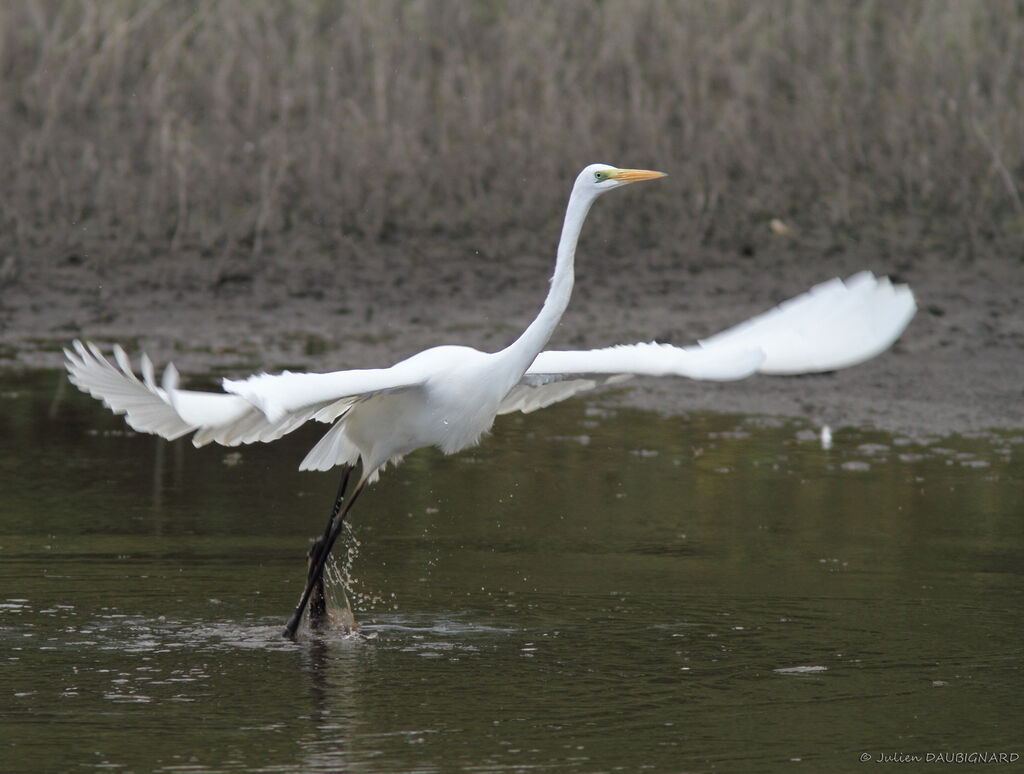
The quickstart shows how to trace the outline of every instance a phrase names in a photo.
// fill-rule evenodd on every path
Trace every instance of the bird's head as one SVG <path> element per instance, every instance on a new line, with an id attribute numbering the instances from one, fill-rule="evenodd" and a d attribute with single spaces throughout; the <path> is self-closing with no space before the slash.
<path id="1" fill-rule="evenodd" d="M 590 192 L 595 197 L 607 191 L 630 183 L 660 178 L 665 176 L 665 173 L 657 171 L 637 169 L 623 169 L 604 164 L 591 164 L 582 170 L 576 180 L 575 187 L 584 191 Z"/>

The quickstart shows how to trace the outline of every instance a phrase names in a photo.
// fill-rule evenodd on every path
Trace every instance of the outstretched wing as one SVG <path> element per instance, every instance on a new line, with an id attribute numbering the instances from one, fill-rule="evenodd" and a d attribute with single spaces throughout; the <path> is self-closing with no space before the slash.
<path id="1" fill-rule="evenodd" d="M 711 380 L 737 380 L 753 373 L 794 374 L 833 370 L 860 363 L 884 351 L 899 337 L 917 309 L 910 289 L 863 271 L 844 282 L 835 278 L 767 312 L 685 349 L 653 342 L 586 351 L 549 351 L 541 353 L 500 406 L 499 413 L 534 410 L 600 385 L 617 382 L 635 375 L 672 375 Z M 141 361 L 142 379 L 137 377 L 125 352 L 116 346 L 112 364 L 95 345 L 74 341 L 73 350 L 65 350 L 70 381 L 104 403 L 137 430 L 173 439 L 194 431 L 193 442 L 198 446 L 213 441 L 226 445 L 275 440 L 312 419 L 331 423 L 369 395 L 420 388 L 441 360 L 464 356 L 464 348 L 438 348 L 418 354 L 389 368 L 342 371 L 320 374 L 262 374 L 238 381 L 224 380 L 224 394 L 180 389 L 177 370 L 168 366 L 158 387 L 151 362 L 144 354 Z"/>
<path id="2" fill-rule="evenodd" d="M 686 349 L 653 342 L 586 351 L 547 351 L 541 353 L 501 405 L 500 413 L 533 411 L 599 385 L 620 382 L 634 375 L 662 376 L 673 375 L 706 380 L 735 380 L 757 373 L 784 375 L 821 372 L 852 366 L 880 354 L 898 338 L 917 311 L 913 294 L 906 285 L 893 285 L 887 277 L 877 278 L 869 272 L 861 272 L 844 281 L 835 278 L 740 324 Z"/>
<path id="3" fill-rule="evenodd" d="M 156 384 L 152 362 L 144 353 L 141 358 L 142 380 L 136 376 L 126 353 L 119 345 L 114 348 L 115 363 L 111 363 L 93 343 L 75 340 L 72 349 L 64 349 L 70 382 L 101 401 L 116 414 L 124 414 L 128 425 L 141 432 L 153 433 L 168 439 L 178 438 L 201 427 L 230 424 L 242 420 L 254 407 L 242 399 L 231 395 L 177 390 L 178 376 L 172 365 L 165 370 L 162 387 Z"/>
<path id="4" fill-rule="evenodd" d="M 598 386 L 623 382 L 634 376 L 681 376 L 686 378 L 726 381 L 744 378 L 755 372 L 764 359 L 763 350 L 751 346 L 724 347 L 717 351 L 709 351 L 699 346 L 684 348 L 651 342 L 617 346 L 586 351 L 546 351 L 539 354 L 522 379 L 509 393 L 500 406 L 499 413 L 516 411 L 531 412 Z"/>
<path id="5" fill-rule="evenodd" d="M 758 371 L 765 374 L 790 375 L 831 371 L 855 365 L 870 359 L 885 351 L 898 339 L 916 313 L 916 304 L 913 294 L 907 285 L 893 285 L 888 277 L 876 278 L 871 272 L 863 271 L 844 281 L 838 278 L 822 283 L 768 311 L 700 342 L 701 346 L 709 350 L 749 346 L 761 347 L 766 357 Z"/>
<path id="6" fill-rule="evenodd" d="M 174 439 L 195 431 L 193 442 L 197 447 L 213 441 L 228 446 L 277 439 L 312 419 L 329 423 L 342 415 L 356 402 L 369 396 L 404 389 L 414 389 L 422 383 L 422 373 L 402 363 L 387 369 L 352 370 L 321 374 L 262 374 L 238 381 L 224 380 L 225 393 L 200 392 L 180 389 L 178 373 L 172 364 L 165 368 L 160 386 L 156 384 L 152 363 L 144 353 L 141 359 L 142 380 L 136 376 L 126 353 L 117 345 L 114 349 L 114 363 L 110 362 L 94 344 L 75 340 L 73 350 L 65 349 L 66 366 L 73 384 L 101 401 L 117 414 L 122 414 L 133 429 Z"/>

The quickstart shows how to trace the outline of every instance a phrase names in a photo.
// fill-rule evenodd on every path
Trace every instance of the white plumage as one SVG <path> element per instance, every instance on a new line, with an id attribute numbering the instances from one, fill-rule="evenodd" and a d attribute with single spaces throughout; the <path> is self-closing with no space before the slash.
<path id="1" fill-rule="evenodd" d="M 592 203 L 604 192 L 629 183 L 661 177 L 662 173 L 597 165 L 586 167 L 577 177 L 568 203 L 550 288 L 540 313 L 515 342 L 498 352 L 485 353 L 467 347 L 447 346 L 431 348 L 387 368 L 315 373 L 260 374 L 241 380 L 223 380 L 223 394 L 181 390 L 177 370 L 169 364 L 158 387 L 150 360 L 142 355 L 140 381 L 121 347 L 115 347 L 112 364 L 94 344 L 76 341 L 64 352 L 71 382 L 123 416 L 132 428 L 171 439 L 193 432 L 196 446 L 212 442 L 228 445 L 273 441 L 311 420 L 333 425 L 299 465 L 302 470 L 325 470 L 344 465 L 343 483 L 324 537 L 316 544 L 304 594 L 285 631 L 292 636 L 350 506 L 365 484 L 374 481 L 384 466 L 423 446 L 435 446 L 449 454 L 477 443 L 498 414 L 539 409 L 588 389 L 638 375 L 736 380 L 756 373 L 791 374 L 831 370 L 859 363 L 886 349 L 901 334 L 916 310 L 911 290 L 864 272 L 846 281 L 832 280 L 740 325 L 685 348 L 651 342 L 584 351 L 542 351 L 567 306 L 572 291 L 574 254 L 580 230 Z M 362 472 L 354 493 L 341 505 L 349 472 L 358 462 Z"/>
<path id="2" fill-rule="evenodd" d="M 888 348 L 899 336 L 917 310 L 909 288 L 864 271 L 846 280 L 827 281 L 767 312 L 686 348 L 652 342 L 581 351 L 543 351 L 498 403 L 496 414 L 533 411 L 602 385 L 621 382 L 633 376 L 679 376 L 692 379 L 725 381 L 745 378 L 753 374 L 798 374 L 835 370 L 866 361 Z M 224 394 L 179 389 L 177 371 L 169 365 L 158 387 L 149 357 L 141 355 L 142 380 L 135 376 L 125 351 L 116 345 L 112 364 L 94 344 L 74 341 L 74 350 L 65 350 L 71 382 L 119 413 L 133 429 L 173 439 L 197 430 L 192 442 L 198 447 L 213 441 L 227 446 L 275 440 L 311 420 L 336 424 L 300 464 L 302 470 L 321 470 L 357 461 L 361 452 L 345 432 L 361 412 L 386 415 L 396 412 L 401 392 L 422 391 L 436 372 L 452 369 L 483 353 L 463 347 L 435 347 L 389 368 L 316 373 L 259 374 L 243 380 L 223 380 Z M 467 437 L 449 440 L 444 451 L 453 452 L 478 441 L 479 433 L 470 432 Z"/>
<path id="3" fill-rule="evenodd" d="M 765 354 L 758 371 L 765 374 L 789 375 L 836 370 L 864 362 L 889 348 L 906 328 L 916 311 L 914 296 L 906 285 L 895 286 L 885 277 L 878 279 L 871 272 L 864 271 L 850 277 L 844 282 L 837 278 L 823 283 L 769 311 L 700 342 L 704 348 L 712 351 L 724 347 L 758 346 Z"/>

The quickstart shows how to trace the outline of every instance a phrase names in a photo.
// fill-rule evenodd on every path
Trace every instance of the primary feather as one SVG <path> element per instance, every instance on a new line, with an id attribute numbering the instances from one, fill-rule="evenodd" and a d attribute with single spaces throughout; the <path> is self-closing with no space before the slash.
<path id="1" fill-rule="evenodd" d="M 760 348 L 766 357 L 757 370 L 764 374 L 789 375 L 836 370 L 861 363 L 885 351 L 899 337 L 917 311 L 914 296 L 907 285 L 893 285 L 888 277 L 876 278 L 871 272 L 863 271 L 843 281 L 837 278 L 821 284 L 771 310 L 700 342 L 701 347 L 711 351 L 727 348 L 753 346 Z"/>

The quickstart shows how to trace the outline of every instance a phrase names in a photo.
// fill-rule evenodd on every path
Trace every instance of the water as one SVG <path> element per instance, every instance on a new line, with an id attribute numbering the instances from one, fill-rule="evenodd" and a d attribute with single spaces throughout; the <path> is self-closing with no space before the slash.
<path id="1" fill-rule="evenodd" d="M 423 450 L 383 477 L 354 508 L 356 636 L 330 634 L 290 643 L 278 634 L 300 591 L 308 542 L 322 527 L 337 483 L 330 474 L 299 474 L 295 467 L 317 434 L 302 432 L 267 447 L 203 449 L 137 435 L 54 373 L 0 377 L 0 771 L 239 771 L 866 771 L 860 757 L 1023 753 L 1021 654 L 1024 553 L 1024 432 L 910 441 L 867 431 L 835 429 L 831 449 L 823 449 L 816 427 L 730 416 L 663 417 L 576 400 L 529 416 L 504 417 L 481 448 L 450 458 Z"/>

